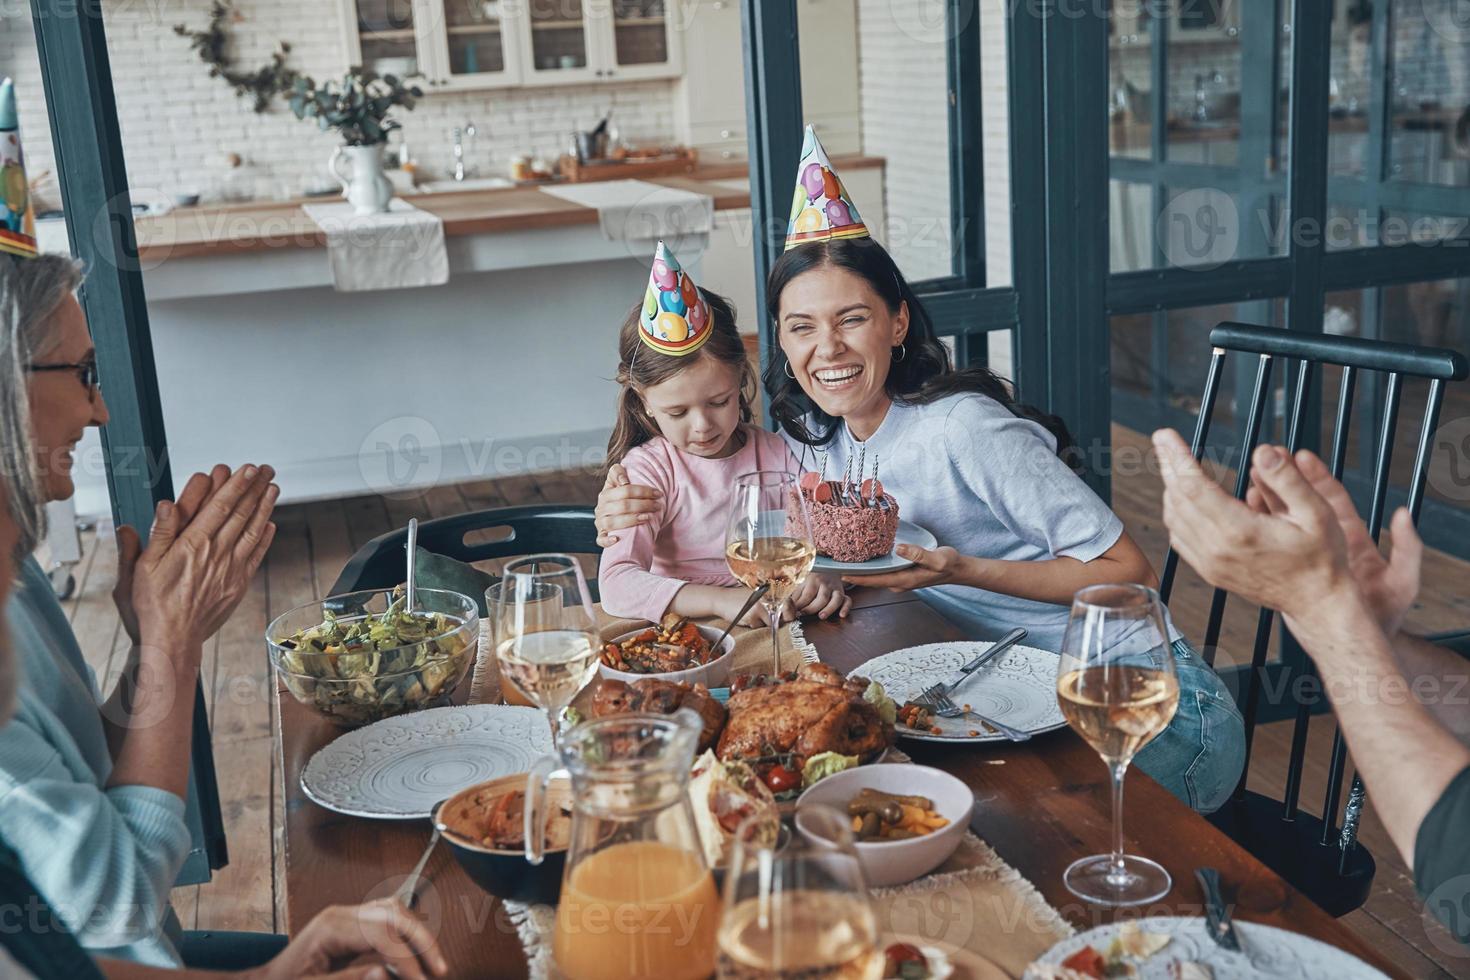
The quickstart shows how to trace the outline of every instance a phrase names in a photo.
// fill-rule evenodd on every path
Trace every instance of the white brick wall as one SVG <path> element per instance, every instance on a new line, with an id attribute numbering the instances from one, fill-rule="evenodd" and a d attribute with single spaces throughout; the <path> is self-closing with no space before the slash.
<path id="1" fill-rule="evenodd" d="M 934 0 L 858 0 L 862 142 L 866 153 L 886 158 L 886 190 L 887 246 L 908 279 L 919 280 L 951 273 L 946 75 L 942 14 L 936 29 L 934 19 L 944 6 Z M 858 201 L 859 208 L 876 206 Z"/>
<path id="2" fill-rule="evenodd" d="M 204 66 L 171 27 L 180 21 L 199 28 L 208 21 L 208 0 L 102 0 L 121 130 L 131 186 L 140 193 L 155 189 L 167 197 L 184 188 L 217 195 L 226 172 L 225 155 L 236 152 L 252 165 L 262 197 L 298 194 L 305 180 L 321 173 L 337 139 L 319 132 L 314 121 L 298 121 L 280 103 L 259 116 L 221 80 L 208 78 Z M 624 139 L 655 144 L 675 140 L 671 80 L 615 85 L 428 94 L 413 111 L 396 113 L 413 154 L 430 176 L 446 177 L 451 170 L 450 129 L 473 119 L 479 132 L 472 161 L 483 175 L 504 174 L 513 155 L 523 152 L 553 157 L 565 149 L 571 130 L 588 127 L 611 106 Z M 239 65 L 263 64 L 280 39 L 292 44 L 290 65 L 320 78 L 339 72 L 347 65 L 338 4 L 330 0 L 237 0 L 244 19 L 232 32 Z M 10 4 L 0 22 L 0 73 L 16 77 L 30 172 L 37 175 L 53 166 L 32 27 L 24 4 Z M 54 185 L 42 188 L 42 206 L 56 201 Z"/>

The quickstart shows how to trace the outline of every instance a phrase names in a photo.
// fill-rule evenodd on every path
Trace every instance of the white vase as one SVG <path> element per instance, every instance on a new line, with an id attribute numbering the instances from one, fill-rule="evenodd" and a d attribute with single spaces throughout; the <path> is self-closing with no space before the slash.
<path id="1" fill-rule="evenodd" d="M 365 215 L 385 212 L 394 195 L 393 187 L 383 171 L 382 144 L 365 146 L 343 146 L 336 149 L 328 164 L 328 171 L 342 183 L 344 197 L 353 205 L 356 214 Z M 341 164 L 345 158 L 351 169 L 344 175 Z"/>

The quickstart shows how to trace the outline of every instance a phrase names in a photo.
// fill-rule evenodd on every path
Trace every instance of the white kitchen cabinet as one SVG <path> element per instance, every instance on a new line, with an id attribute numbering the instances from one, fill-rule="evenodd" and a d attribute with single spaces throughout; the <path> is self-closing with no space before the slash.
<path id="1" fill-rule="evenodd" d="M 429 31 L 432 47 L 431 70 L 424 72 L 428 77 L 437 79 L 439 88 L 455 90 L 506 87 L 519 84 L 523 78 L 522 47 L 519 41 L 513 5 L 479 0 L 420 0 L 435 27 Z"/>
<path id="2" fill-rule="evenodd" d="M 744 72 L 739 4 L 733 0 L 699 0 L 687 19 L 685 38 L 687 64 L 676 108 L 680 136 L 707 162 L 740 162 L 748 157 Z M 804 120 L 815 125 L 827 150 L 832 154 L 861 153 L 860 104 L 856 0 L 798 0 L 800 63 Z"/>
<path id="3" fill-rule="evenodd" d="M 556 4 L 526 4 L 517 0 L 340 0 L 348 62 L 399 76 L 421 74 L 437 91 L 584 84 L 678 76 L 683 68 L 682 35 L 674 0 L 565 0 Z"/>
<path id="4" fill-rule="evenodd" d="M 604 77 L 614 81 L 674 77 L 681 73 L 683 66 L 682 37 L 685 25 L 681 22 L 681 0 L 593 0 L 602 29 L 599 33 L 603 47 L 601 62 Z"/>

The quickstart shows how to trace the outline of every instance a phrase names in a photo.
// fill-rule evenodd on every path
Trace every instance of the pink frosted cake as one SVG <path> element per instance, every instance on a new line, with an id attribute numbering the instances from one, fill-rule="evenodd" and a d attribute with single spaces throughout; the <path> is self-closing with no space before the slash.
<path id="1" fill-rule="evenodd" d="M 899 520 L 898 502 L 885 491 L 875 478 L 864 480 L 860 485 L 822 480 L 818 473 L 809 472 L 802 475 L 799 487 L 792 489 L 791 505 L 795 506 L 797 494 L 804 498 L 809 512 L 817 553 L 843 563 L 863 562 L 889 554 L 894 547 Z"/>

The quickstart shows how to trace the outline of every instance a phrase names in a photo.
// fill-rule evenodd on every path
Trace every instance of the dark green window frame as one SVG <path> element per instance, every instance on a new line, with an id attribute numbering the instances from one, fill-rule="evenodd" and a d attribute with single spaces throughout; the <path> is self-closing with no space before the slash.
<path id="1" fill-rule="evenodd" d="M 81 296 L 96 347 L 99 369 L 111 416 L 101 435 L 115 523 L 134 525 L 146 539 L 156 502 L 174 495 L 127 180 L 101 10 L 95 1 L 69 5 L 32 0 L 32 12 L 68 233 L 77 256 L 88 270 Z M 191 830 L 191 848 L 180 874 L 179 884 L 204 882 L 228 861 L 203 690 L 196 686 L 192 766 L 185 813 Z"/>

